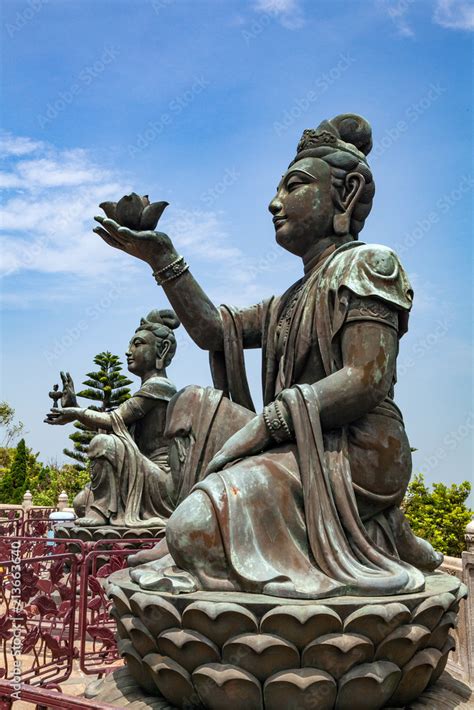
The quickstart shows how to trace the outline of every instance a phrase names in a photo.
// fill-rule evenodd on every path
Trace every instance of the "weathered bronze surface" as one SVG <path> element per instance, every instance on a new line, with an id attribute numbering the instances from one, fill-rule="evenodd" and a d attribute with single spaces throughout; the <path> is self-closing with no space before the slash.
<path id="1" fill-rule="evenodd" d="M 164 435 L 167 406 L 177 389 L 167 377 L 166 370 L 176 352 L 176 342 L 173 330 L 180 324 L 173 311 L 153 311 L 142 320 L 130 342 L 126 356 L 129 371 L 141 377 L 141 387 L 132 397 L 112 412 L 102 412 L 78 407 L 72 379 L 69 373 L 61 373 L 63 384 L 62 409 L 52 408 L 44 421 L 53 425 L 65 424 L 77 420 L 91 429 L 101 431 L 92 440 L 88 450 L 90 462 L 91 482 L 75 499 L 74 506 L 79 517 L 75 528 L 113 526 L 122 532 L 129 528 L 162 529 L 176 504 L 176 489 L 168 462 L 168 442 Z"/>
<path id="2" fill-rule="evenodd" d="M 198 589 L 254 592 L 294 598 L 406 593 L 423 589 L 424 578 L 419 569 L 434 570 L 442 559 L 426 542 L 414 537 L 399 507 L 411 475 L 411 456 L 401 414 L 393 399 L 399 338 L 405 333 L 414 292 L 395 253 L 386 246 L 364 244 L 356 240 L 372 207 L 375 185 L 366 157 L 372 145 L 370 126 L 362 117 L 346 114 L 306 131 L 269 207 L 279 245 L 302 259 L 304 276 L 281 295 L 248 308 L 215 307 L 183 263 L 167 234 L 151 231 L 134 231 L 109 218 L 96 217 L 101 226 L 94 230 L 109 244 L 149 263 L 185 328 L 199 346 L 210 351 L 215 389 L 192 386 L 181 391 L 170 402 L 166 432 L 171 441 L 170 466 L 180 486 L 179 505 L 167 523 L 166 543 L 133 558 L 132 578 L 143 588 L 187 593 Z M 265 411 L 256 415 L 245 375 L 244 349 L 262 348 Z"/>
<path id="3" fill-rule="evenodd" d="M 279 599 L 257 594 L 199 592 L 180 595 L 138 591 L 122 572 L 116 572 L 109 580 L 109 595 L 113 599 L 120 649 L 127 662 L 128 672 L 147 694 L 157 693 L 173 707 L 240 710 L 248 707 L 269 710 L 325 709 L 376 710 L 383 707 L 406 707 L 442 674 L 454 644 L 449 632 L 455 624 L 460 601 L 466 593 L 466 586 L 449 575 L 434 574 L 427 577 L 424 592 L 388 597 L 342 597 L 318 601 Z M 112 699 L 105 684 L 95 689 L 104 701 Z"/>
<path id="4" fill-rule="evenodd" d="M 100 226 L 94 230 L 106 243 L 148 263 L 182 324 L 198 346 L 209 351 L 214 387 L 188 386 L 170 398 L 163 435 L 168 440 L 171 493 L 167 498 L 165 540 L 128 558 L 132 567 L 109 578 L 123 657 L 145 696 L 157 694 L 174 707 L 275 709 L 301 707 L 374 709 L 407 705 L 441 674 L 453 642 L 449 635 L 465 588 L 447 575 L 431 574 L 443 559 L 427 542 L 415 536 L 399 507 L 411 476 L 411 454 L 400 410 L 393 401 L 399 341 L 406 331 L 414 293 L 398 257 L 389 247 L 357 241 L 371 208 L 376 186 L 366 159 L 372 144 L 370 125 L 362 117 L 346 113 L 305 132 L 269 206 L 278 244 L 302 260 L 303 277 L 281 294 L 250 307 L 214 306 L 167 235 L 153 230 L 166 203 L 154 203 L 152 227 L 145 218 L 145 200 L 134 194 L 102 206 L 107 217 L 95 217 Z M 99 501 L 117 469 L 117 453 L 108 455 L 123 431 L 113 427 L 114 415 L 107 415 L 109 435 L 97 437 L 97 456 L 102 460 L 97 487 Z M 244 350 L 261 348 L 264 411 L 256 414 L 245 372 Z M 64 413 L 51 410 L 48 420 L 60 423 Z M 142 478 L 144 487 L 152 476 L 145 466 Z M 121 469 L 129 478 L 132 470 L 128 461 Z"/>

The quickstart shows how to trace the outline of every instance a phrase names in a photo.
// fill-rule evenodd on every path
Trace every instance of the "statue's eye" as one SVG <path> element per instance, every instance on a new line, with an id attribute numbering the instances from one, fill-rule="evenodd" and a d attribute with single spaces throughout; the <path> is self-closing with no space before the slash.
<path id="1" fill-rule="evenodd" d="M 294 178 L 290 178 L 287 182 L 287 190 L 291 192 L 292 190 L 305 184 L 306 184 L 305 181 L 298 177 L 292 177 Z"/>

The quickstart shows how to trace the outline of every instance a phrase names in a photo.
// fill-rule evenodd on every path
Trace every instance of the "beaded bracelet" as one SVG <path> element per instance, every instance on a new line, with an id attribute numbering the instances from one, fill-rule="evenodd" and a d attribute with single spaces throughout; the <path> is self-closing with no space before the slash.
<path id="1" fill-rule="evenodd" d="M 278 401 L 274 401 L 265 407 L 263 411 L 263 417 L 268 430 L 273 439 L 278 443 L 284 443 L 292 439 L 292 433 L 283 415 Z"/>
<path id="2" fill-rule="evenodd" d="M 180 256 L 164 268 L 153 272 L 153 275 L 158 285 L 162 285 L 167 282 L 177 278 L 187 271 L 189 267 L 185 261 L 183 256 Z"/>

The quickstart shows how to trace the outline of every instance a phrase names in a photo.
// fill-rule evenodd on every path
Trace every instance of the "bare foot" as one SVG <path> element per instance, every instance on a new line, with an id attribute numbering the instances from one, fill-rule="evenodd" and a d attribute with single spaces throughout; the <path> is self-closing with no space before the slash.
<path id="1" fill-rule="evenodd" d="M 175 565 L 174 561 L 170 554 L 166 554 L 162 559 L 149 562 L 134 567 L 130 572 L 130 578 L 135 582 L 141 585 L 141 581 L 144 575 L 155 574 L 162 574 L 165 569 Z"/>
<path id="2" fill-rule="evenodd" d="M 142 576 L 139 584 L 141 588 L 145 590 L 160 591 L 175 594 L 195 592 L 200 588 L 196 579 L 193 575 L 186 571 L 180 569 L 175 566 L 164 568 L 161 572 L 150 572 Z"/>
<path id="3" fill-rule="evenodd" d="M 108 519 L 103 515 L 97 511 L 94 510 L 89 512 L 87 516 L 81 518 L 77 518 L 73 524 L 77 527 L 94 527 L 106 525 L 108 524 Z"/>
<path id="4" fill-rule="evenodd" d="M 170 553 L 165 539 L 161 539 L 154 547 L 142 550 L 128 557 L 127 562 L 129 567 L 134 567 L 156 561 L 161 559 Z"/>

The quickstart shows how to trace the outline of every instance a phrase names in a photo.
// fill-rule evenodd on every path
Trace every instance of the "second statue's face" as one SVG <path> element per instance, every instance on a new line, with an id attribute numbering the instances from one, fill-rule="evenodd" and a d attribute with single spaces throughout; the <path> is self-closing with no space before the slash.
<path id="1" fill-rule="evenodd" d="M 140 330 L 134 334 L 130 342 L 126 354 L 128 369 L 131 373 L 138 375 L 143 375 L 156 368 L 156 337 L 152 332 L 145 330 Z"/>
<path id="2" fill-rule="evenodd" d="M 269 209 L 273 216 L 273 221 L 275 225 L 276 241 L 285 249 L 301 257 L 313 246 L 315 241 L 333 234 L 333 219 L 335 210 L 331 195 L 331 177 L 330 168 L 326 162 L 317 158 L 303 158 L 292 165 L 283 177 L 277 189 L 277 193 L 269 205 Z"/>

